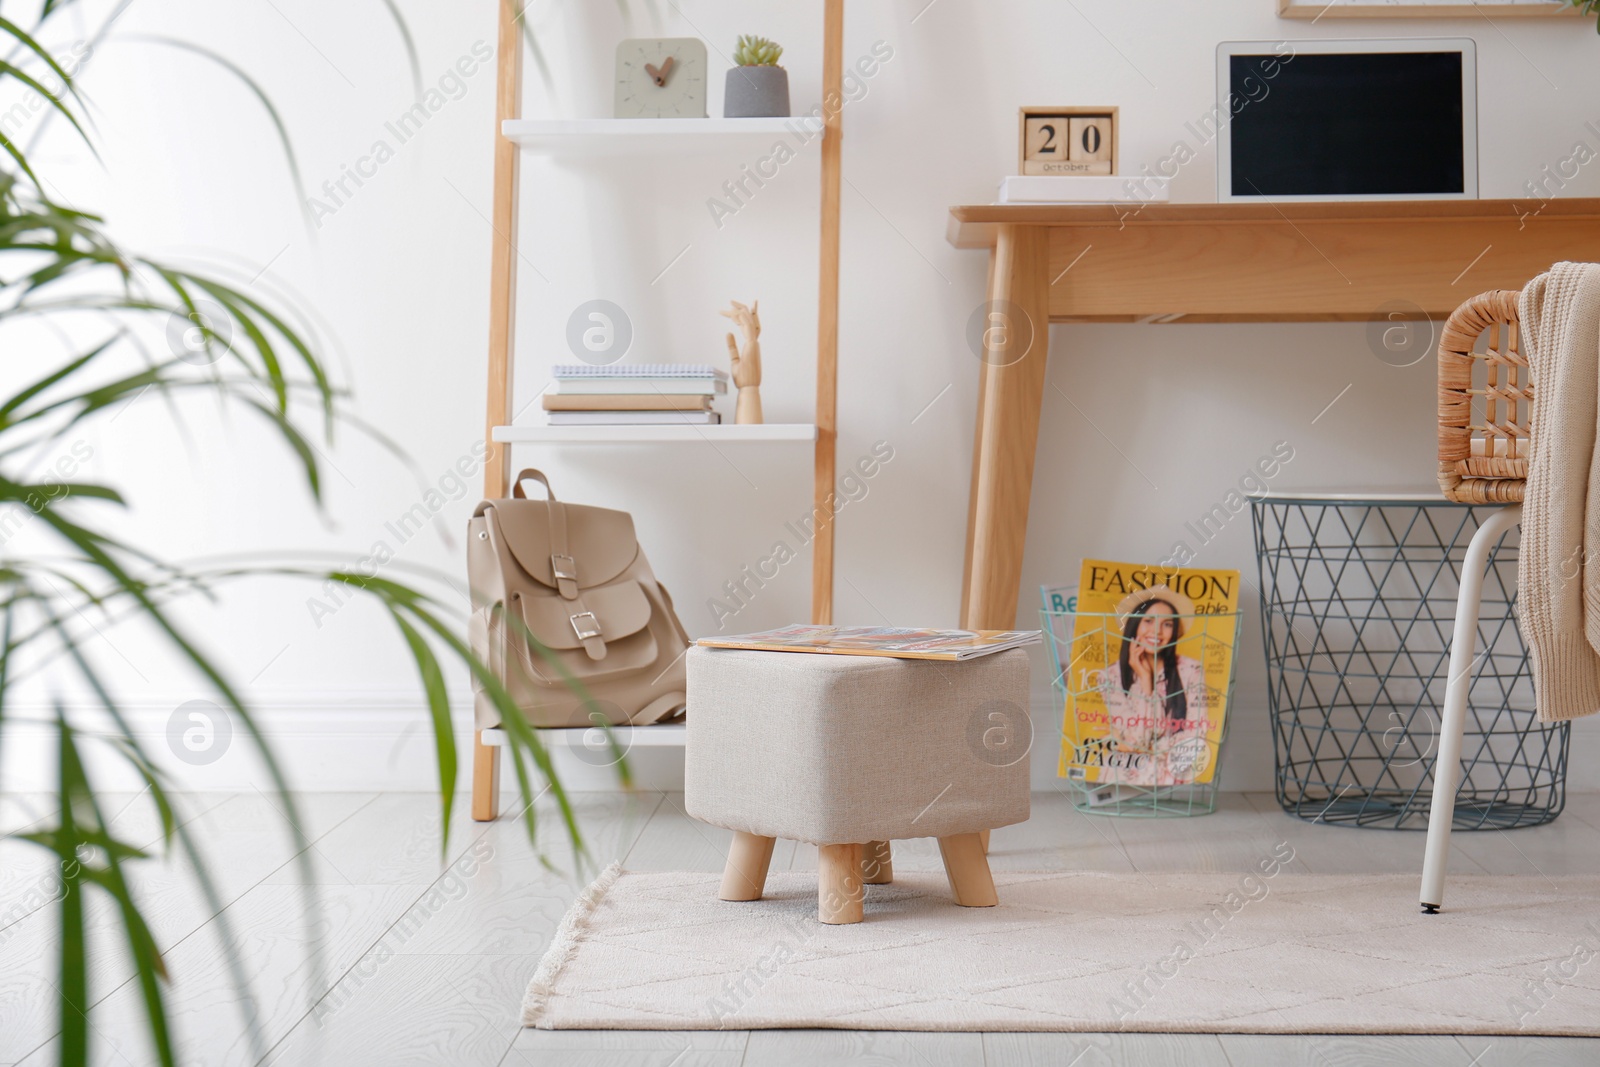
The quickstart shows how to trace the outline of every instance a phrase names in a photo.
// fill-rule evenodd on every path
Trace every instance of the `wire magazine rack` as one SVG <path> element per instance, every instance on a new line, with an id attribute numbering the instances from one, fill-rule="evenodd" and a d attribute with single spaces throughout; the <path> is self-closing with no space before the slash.
<path id="1" fill-rule="evenodd" d="M 1241 612 L 1176 616 L 1182 624 L 1200 630 L 1175 642 L 1188 654 L 1196 651 L 1202 664 L 1225 654 L 1228 661 L 1226 682 L 1219 688 L 1206 687 L 1208 706 L 1224 710 L 1219 730 L 1214 731 L 1131 730 L 1111 740 L 1093 722 L 1107 711 L 1101 691 L 1084 678 L 1084 665 L 1116 664 L 1123 639 L 1123 618 L 1117 614 L 1040 610 L 1041 623 L 1048 636 L 1053 668 L 1052 683 L 1063 719 L 1060 734 L 1063 750 L 1060 767 L 1075 808 L 1087 814 L 1141 818 L 1186 817 L 1213 813 L 1221 786 L 1220 756 L 1233 715 L 1233 691 L 1238 659 Z M 1074 636 L 1079 620 L 1094 620 L 1095 625 Z"/>

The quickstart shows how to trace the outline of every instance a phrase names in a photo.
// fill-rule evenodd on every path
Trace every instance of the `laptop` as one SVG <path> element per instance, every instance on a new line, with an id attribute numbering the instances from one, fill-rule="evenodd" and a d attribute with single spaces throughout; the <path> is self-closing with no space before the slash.
<path id="1" fill-rule="evenodd" d="M 1478 196 L 1475 42 L 1464 38 L 1226 42 L 1217 47 L 1218 197 L 1232 202 L 1471 199 Z"/>

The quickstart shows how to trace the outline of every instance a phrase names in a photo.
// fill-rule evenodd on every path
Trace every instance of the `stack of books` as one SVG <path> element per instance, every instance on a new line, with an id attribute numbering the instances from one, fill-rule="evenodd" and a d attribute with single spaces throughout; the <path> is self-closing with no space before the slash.
<path id="1" fill-rule="evenodd" d="M 712 409 L 712 398 L 727 391 L 727 374 L 708 365 L 682 364 L 562 365 L 553 368 L 553 386 L 543 397 L 543 407 L 549 414 L 549 425 L 651 425 L 669 424 L 718 425 L 721 416 Z"/>

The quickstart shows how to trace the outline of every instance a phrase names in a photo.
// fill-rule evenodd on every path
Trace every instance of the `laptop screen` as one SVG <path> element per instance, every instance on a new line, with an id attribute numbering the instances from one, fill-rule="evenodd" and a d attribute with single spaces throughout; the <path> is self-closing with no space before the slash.
<path id="1" fill-rule="evenodd" d="M 1275 57 L 1235 54 L 1228 58 L 1233 115 L 1231 123 L 1231 192 L 1233 196 L 1458 195 L 1466 192 L 1462 53 L 1461 52 L 1300 53 L 1281 65 L 1270 81 L 1261 78 L 1261 60 Z"/>

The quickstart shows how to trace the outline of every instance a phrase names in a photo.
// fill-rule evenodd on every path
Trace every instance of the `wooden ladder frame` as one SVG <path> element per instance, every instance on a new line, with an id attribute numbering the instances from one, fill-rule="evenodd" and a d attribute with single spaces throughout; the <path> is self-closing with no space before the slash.
<path id="1" fill-rule="evenodd" d="M 823 108 L 825 125 L 821 149 L 821 203 L 813 512 L 815 534 L 812 545 L 812 623 L 831 623 L 833 604 L 834 534 L 832 498 L 834 492 L 839 294 L 843 39 L 844 0 L 824 0 Z M 488 451 L 484 472 L 484 497 L 502 499 L 510 493 L 509 443 L 494 443 L 493 428 L 511 423 L 519 197 L 520 147 L 503 135 L 503 122 L 520 117 L 522 89 L 522 45 L 518 2 L 501 0 L 498 19 L 490 289 L 490 316 L 485 441 Z M 474 733 L 472 817 L 479 822 L 495 819 L 499 811 L 500 766 L 499 747 L 484 745 L 481 730 Z"/>

